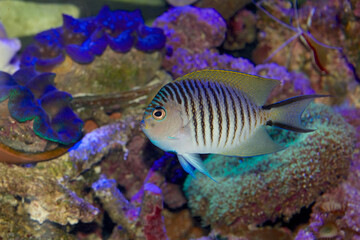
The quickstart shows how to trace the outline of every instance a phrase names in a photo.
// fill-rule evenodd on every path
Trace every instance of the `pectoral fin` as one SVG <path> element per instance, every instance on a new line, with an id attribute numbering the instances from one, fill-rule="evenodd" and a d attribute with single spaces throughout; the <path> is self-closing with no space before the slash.
<path id="1" fill-rule="evenodd" d="M 212 179 L 212 180 L 216 182 L 217 181 L 213 178 L 211 176 L 205 167 L 199 155 L 197 154 L 179 154 L 177 155 L 180 163 L 185 171 L 191 175 L 192 177 L 196 178 L 192 166 L 200 172 Z"/>
<path id="2" fill-rule="evenodd" d="M 231 150 L 223 153 L 221 154 L 227 155 L 247 157 L 267 154 L 279 151 L 284 149 L 286 148 L 274 142 L 268 134 L 265 128 L 265 126 L 261 126 L 246 140 Z"/>

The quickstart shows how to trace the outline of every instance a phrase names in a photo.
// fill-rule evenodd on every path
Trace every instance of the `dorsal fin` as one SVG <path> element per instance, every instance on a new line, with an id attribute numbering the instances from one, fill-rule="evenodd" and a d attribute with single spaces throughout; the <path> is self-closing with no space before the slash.
<path id="1" fill-rule="evenodd" d="M 273 88 L 281 82 L 277 80 L 264 78 L 254 75 L 247 74 L 239 72 L 226 70 L 200 70 L 185 75 L 176 79 L 175 81 L 190 80 L 194 80 L 196 79 L 201 80 L 205 80 L 215 82 L 221 82 L 240 90 L 253 100 L 258 106 L 263 106 Z"/>

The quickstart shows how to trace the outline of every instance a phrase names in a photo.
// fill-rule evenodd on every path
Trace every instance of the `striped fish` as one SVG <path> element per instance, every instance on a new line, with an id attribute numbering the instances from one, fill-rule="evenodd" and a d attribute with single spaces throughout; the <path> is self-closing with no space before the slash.
<path id="1" fill-rule="evenodd" d="M 307 95 L 299 96 L 269 105 L 263 105 L 274 87 L 280 83 L 279 81 L 233 71 L 215 70 L 201 70 L 186 75 L 177 79 L 161 88 L 145 111 L 141 126 L 142 129 L 152 143 L 165 151 L 175 152 L 183 169 L 194 177 L 193 167 L 214 180 L 204 166 L 198 154 L 218 154 L 234 156 L 253 156 L 271 153 L 285 149 L 272 140 L 265 129 L 266 125 L 276 126 L 285 129 L 304 133 L 314 131 L 310 129 L 304 129 L 301 124 L 300 118 L 304 110 L 315 97 L 324 97 L 324 95 Z"/>

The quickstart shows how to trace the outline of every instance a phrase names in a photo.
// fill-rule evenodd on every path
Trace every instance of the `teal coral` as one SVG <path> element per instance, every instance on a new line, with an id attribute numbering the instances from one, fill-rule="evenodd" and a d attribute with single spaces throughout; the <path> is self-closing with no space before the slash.
<path id="1" fill-rule="evenodd" d="M 202 217 L 203 224 L 211 224 L 214 228 L 246 226 L 250 224 L 260 224 L 267 220 L 273 220 L 283 215 L 287 220 L 303 206 L 308 206 L 323 192 L 335 186 L 347 175 L 354 146 L 354 130 L 340 115 L 333 112 L 329 107 L 311 104 L 303 118 L 307 128 L 317 128 L 314 132 L 307 134 L 300 134 L 276 129 L 271 132 L 272 137 L 282 144 L 288 145 L 288 148 L 277 153 L 254 158 L 248 158 L 244 159 L 220 156 L 212 156 L 206 160 L 205 164 L 211 175 L 215 177 L 219 183 L 217 184 L 205 177 L 197 174 L 198 179 L 186 178 L 184 189 L 189 202 L 188 203 L 193 215 Z"/>

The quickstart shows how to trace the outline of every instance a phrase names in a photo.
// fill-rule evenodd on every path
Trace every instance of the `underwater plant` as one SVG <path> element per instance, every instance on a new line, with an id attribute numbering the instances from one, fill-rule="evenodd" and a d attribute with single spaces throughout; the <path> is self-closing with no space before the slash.
<path id="1" fill-rule="evenodd" d="M 164 48 L 166 38 L 162 30 L 158 28 L 152 28 L 146 26 L 139 10 L 130 12 L 120 10 L 111 11 L 108 6 L 104 6 L 96 17 L 77 19 L 67 15 L 63 14 L 63 25 L 58 28 L 47 30 L 38 34 L 34 38 L 35 42 L 24 50 L 21 60 L 21 66 L 35 66 L 37 70 L 48 70 L 65 61 L 65 55 L 69 56 L 75 61 L 82 64 L 87 64 L 92 62 L 96 56 L 102 55 L 108 45 L 113 51 L 123 53 L 127 52 L 133 47 L 146 52 L 150 52 Z"/>
<path id="2" fill-rule="evenodd" d="M 23 135 L 30 135 L 21 131 L 21 124 L 32 123 L 32 129 L 37 136 L 48 141 L 63 145 L 70 145 L 78 141 L 82 134 L 82 130 L 83 122 L 72 110 L 69 105 L 72 97 L 69 93 L 57 90 L 54 86 L 55 73 L 38 73 L 32 67 L 20 69 L 12 75 L 5 72 L 0 72 L 0 101 L 2 111 L 1 128 L 1 144 L 11 146 L 5 150 L 14 154 L 14 149 L 18 148 L 17 144 Z M 30 155 L 26 157 L 30 161 L 36 161 L 42 159 L 38 157 Z M 10 158 L 3 157 L 1 161 L 14 161 Z M 60 151 L 55 149 L 59 154 L 65 151 Z M 35 150 L 29 148 L 30 152 Z M 30 145 L 30 142 L 23 145 Z M 44 156 L 47 160 L 49 156 Z M 22 149 L 16 149 L 21 151 Z"/>

